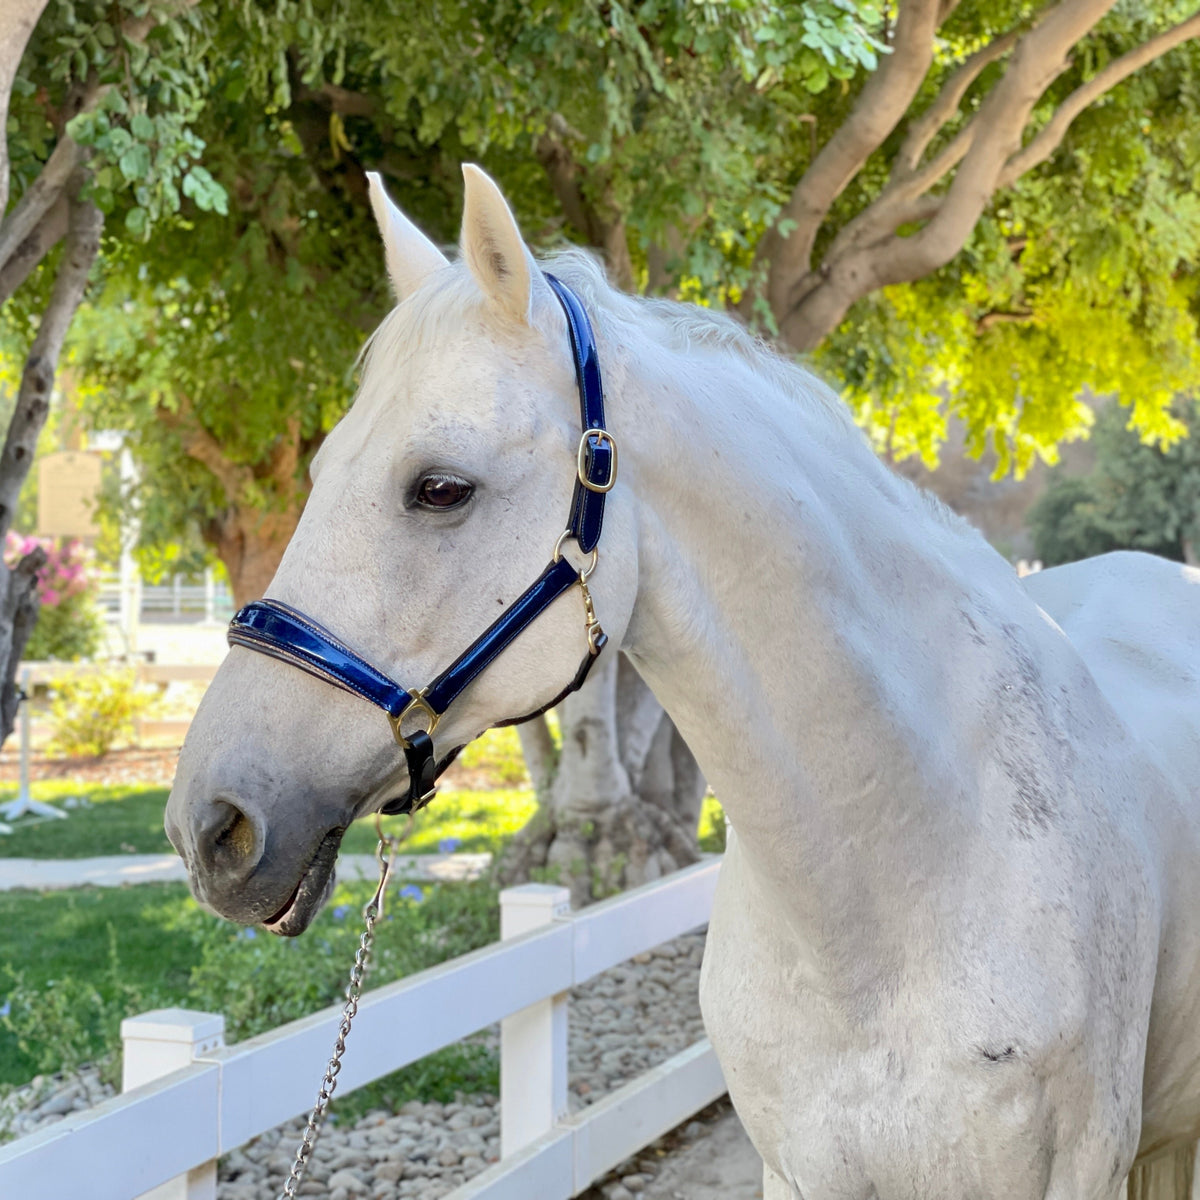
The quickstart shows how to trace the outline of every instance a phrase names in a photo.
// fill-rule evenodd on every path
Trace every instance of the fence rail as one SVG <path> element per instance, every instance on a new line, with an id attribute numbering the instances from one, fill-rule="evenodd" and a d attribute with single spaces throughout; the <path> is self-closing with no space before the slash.
<path id="1" fill-rule="evenodd" d="M 568 911 L 566 889 L 534 884 L 502 892 L 502 941 L 364 995 L 338 1086 L 352 1090 L 500 1021 L 502 1160 L 446 1197 L 451 1200 L 567 1200 L 633 1153 L 726 1091 L 712 1048 L 703 1040 L 574 1116 L 567 1115 L 567 989 L 708 920 L 719 863 L 711 860 L 577 913 Z M 156 1194 L 198 1200 L 215 1195 L 215 1158 L 296 1115 L 307 1106 L 330 1047 L 340 1009 L 331 1007 L 230 1048 L 223 1046 L 211 1023 L 221 1018 L 171 1010 L 126 1022 L 126 1084 L 136 1084 L 119 1097 L 0 1149 L 0 1195 L 39 1200 L 86 1194 L 91 1200 L 127 1200 L 166 1183 L 173 1190 Z M 164 1068 L 177 1067 L 179 1046 L 191 1061 L 159 1079 L 141 1082 Z M 142 1055 L 130 1074 L 131 1052 Z"/>
<path id="2" fill-rule="evenodd" d="M 171 664 L 137 661 L 131 665 L 138 682 L 156 686 L 164 690 L 172 683 L 210 683 L 218 669 L 216 664 Z M 61 678 L 106 672 L 112 668 L 109 664 L 92 662 L 28 662 L 21 665 L 20 684 L 25 688 L 48 685 Z M 190 726 L 192 717 L 150 717 L 140 716 L 134 719 L 134 742 L 139 745 L 166 739 L 181 743 Z M 32 738 L 44 740 L 48 736 L 46 727 L 36 712 L 29 715 L 33 725 Z"/>
<path id="3" fill-rule="evenodd" d="M 141 620 L 152 614 L 159 616 L 166 614 L 176 619 L 195 615 L 210 621 L 227 621 L 233 611 L 232 595 L 226 583 L 208 575 L 202 583 L 186 583 L 177 575 L 166 584 L 144 584 L 140 580 L 123 586 L 129 594 L 127 601 L 135 604 Z M 115 573 L 101 576 L 96 600 L 102 611 L 115 621 L 122 609 L 122 582 Z"/>

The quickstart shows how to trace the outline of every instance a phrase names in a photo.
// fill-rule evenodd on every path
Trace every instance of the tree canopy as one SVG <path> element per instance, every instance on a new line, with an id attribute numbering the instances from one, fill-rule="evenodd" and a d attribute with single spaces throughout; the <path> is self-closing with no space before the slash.
<path id="1" fill-rule="evenodd" d="M 261 559 L 240 590 L 255 591 L 300 511 L 305 461 L 350 398 L 355 350 L 387 305 L 362 171 L 381 169 L 400 204 L 439 241 L 452 240 L 459 211 L 459 163 L 476 158 L 501 179 L 535 245 L 568 238 L 596 247 L 622 285 L 735 306 L 835 379 L 879 446 L 934 461 L 950 411 L 965 419 L 973 449 L 996 446 L 1002 470 L 1023 468 L 1091 425 L 1083 388 L 1119 394 L 1140 433 L 1167 444 L 1182 431 L 1169 402 L 1196 381 L 1198 16 L 1180 3 L 905 0 L 896 8 L 862 0 L 607 3 L 564 8 L 541 0 L 465 3 L 443 11 L 401 0 L 108 6 L 52 0 L 28 45 L 14 94 L 9 143 L 17 205 L 0 229 L 0 241 L 66 144 L 92 175 L 84 194 L 108 217 L 103 272 L 72 354 L 90 381 L 93 420 L 130 431 L 142 463 L 144 527 L 150 539 L 192 515 L 229 564 Z M 28 338 L 53 277 L 47 259 L 3 315 L 9 338 Z M 61 118 L 70 89 L 87 97 L 80 115 Z M 0 254 L 0 285 L 15 270 Z M 37 238 L 54 236 L 47 210 Z"/>

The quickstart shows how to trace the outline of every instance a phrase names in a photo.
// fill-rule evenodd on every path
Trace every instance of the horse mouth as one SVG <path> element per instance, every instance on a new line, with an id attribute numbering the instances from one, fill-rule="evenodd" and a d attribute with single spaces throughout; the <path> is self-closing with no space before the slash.
<path id="1" fill-rule="evenodd" d="M 263 928 L 279 936 L 294 937 L 303 933 L 332 892 L 335 881 L 334 868 L 344 829 L 335 829 L 325 835 L 288 899 L 276 913 L 262 921 Z"/>

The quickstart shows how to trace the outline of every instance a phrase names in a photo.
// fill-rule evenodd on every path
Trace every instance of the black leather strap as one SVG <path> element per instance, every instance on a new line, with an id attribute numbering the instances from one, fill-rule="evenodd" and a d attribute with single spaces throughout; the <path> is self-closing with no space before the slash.
<path id="1" fill-rule="evenodd" d="M 396 815 L 419 811 L 432 799 L 435 793 L 438 772 L 434 757 L 432 740 L 426 731 L 418 731 L 408 736 L 408 745 L 403 748 L 409 775 L 409 788 L 406 794 L 386 803 L 380 811 L 385 815 Z"/>

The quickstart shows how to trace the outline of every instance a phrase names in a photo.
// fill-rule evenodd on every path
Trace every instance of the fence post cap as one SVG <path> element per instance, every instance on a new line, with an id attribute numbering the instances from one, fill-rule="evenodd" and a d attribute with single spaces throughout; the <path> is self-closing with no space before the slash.
<path id="1" fill-rule="evenodd" d="M 503 906 L 547 907 L 570 903 L 570 892 L 568 888 L 556 885 L 539 883 L 529 883 L 523 885 L 507 888 L 500 892 L 500 901 Z"/>
<path id="2" fill-rule="evenodd" d="M 224 1015 L 179 1008 L 168 1008 L 152 1011 L 124 1019 L 121 1024 L 121 1038 L 126 1039 L 194 1044 L 212 1039 L 223 1039 L 225 1027 Z"/>

